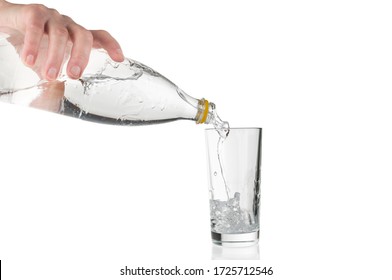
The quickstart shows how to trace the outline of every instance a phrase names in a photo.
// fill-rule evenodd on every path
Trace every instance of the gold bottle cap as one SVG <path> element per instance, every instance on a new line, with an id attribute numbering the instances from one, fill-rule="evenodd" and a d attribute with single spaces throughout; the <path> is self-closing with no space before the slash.
<path id="1" fill-rule="evenodd" d="M 204 124 L 207 119 L 209 111 L 209 104 L 208 100 L 204 99 L 200 99 L 198 105 L 198 112 L 196 116 L 196 123 L 199 124 Z"/>

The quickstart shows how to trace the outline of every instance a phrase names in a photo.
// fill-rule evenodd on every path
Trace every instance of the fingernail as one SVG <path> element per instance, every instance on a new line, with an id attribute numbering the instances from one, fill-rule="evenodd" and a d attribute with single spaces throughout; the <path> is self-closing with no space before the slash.
<path id="1" fill-rule="evenodd" d="M 32 66 L 34 65 L 34 56 L 30 54 L 30 55 L 27 56 L 25 61 L 27 65 Z"/>
<path id="2" fill-rule="evenodd" d="M 121 49 L 117 49 L 116 52 L 122 56 L 123 56 L 123 53 Z"/>
<path id="3" fill-rule="evenodd" d="M 52 80 L 56 79 L 57 77 L 57 71 L 56 69 L 52 67 L 52 68 L 49 69 L 47 73 L 47 77 Z"/>
<path id="4" fill-rule="evenodd" d="M 71 74 L 75 77 L 79 77 L 81 70 L 82 69 L 78 66 L 72 66 L 70 70 Z"/>

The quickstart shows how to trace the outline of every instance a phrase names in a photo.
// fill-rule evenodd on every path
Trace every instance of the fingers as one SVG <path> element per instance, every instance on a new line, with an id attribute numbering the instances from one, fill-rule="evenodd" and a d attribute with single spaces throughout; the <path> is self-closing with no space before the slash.
<path id="1" fill-rule="evenodd" d="M 23 49 L 21 53 L 21 57 L 25 64 L 35 69 L 39 73 L 41 77 L 51 81 L 56 79 L 60 71 L 65 55 L 65 51 L 69 36 L 67 26 L 71 22 L 70 19 L 59 14 L 56 10 L 48 8 L 40 4 L 24 5 L 22 17 L 24 20 L 24 30 L 25 36 Z M 44 35 L 48 38 L 48 43 L 43 39 Z"/>
<path id="2" fill-rule="evenodd" d="M 124 60 L 124 55 L 118 42 L 107 32 L 102 30 L 98 31 L 89 31 L 74 22 L 69 23 L 65 29 L 61 24 L 52 24 L 49 22 L 47 27 L 49 34 L 49 46 L 47 63 L 46 68 L 46 79 L 50 81 L 56 79 L 61 68 L 65 53 L 68 39 L 72 42 L 72 48 L 70 57 L 67 68 L 67 74 L 70 78 L 77 79 L 81 76 L 88 63 L 91 50 L 93 45 L 101 47 L 107 51 L 109 55 L 114 61 L 121 62 Z"/>
<path id="3" fill-rule="evenodd" d="M 109 33 L 103 30 L 97 30 L 89 31 L 77 24 L 69 17 L 59 14 L 57 11 L 38 4 L 31 5 L 24 5 L 22 17 L 24 23 L 21 29 L 25 32 L 24 46 L 21 53 L 21 57 L 25 64 L 35 69 L 39 69 L 39 72 L 42 77 L 50 81 L 57 79 L 66 55 L 68 42 L 72 42 L 72 48 L 67 68 L 67 75 L 71 78 L 76 79 L 80 77 L 87 65 L 92 46 L 105 49 L 113 60 L 119 62 L 123 62 L 124 58 L 120 45 Z M 44 39 L 48 38 L 48 42 L 47 51 L 42 47 Z"/>
<path id="4" fill-rule="evenodd" d="M 81 75 L 87 65 L 92 46 L 93 46 L 93 36 L 91 32 L 76 24 L 74 24 L 69 26 L 68 30 L 69 30 L 70 37 L 73 43 L 70 60 L 69 60 L 67 68 L 67 75 L 74 79 L 78 79 Z"/>
<path id="5" fill-rule="evenodd" d="M 100 47 L 106 50 L 111 58 L 115 61 L 120 62 L 124 61 L 124 56 L 120 46 L 118 42 L 106 31 L 102 30 L 91 30 L 92 35 L 93 33 L 94 39 L 94 46 L 96 47 Z"/>
<path id="6" fill-rule="evenodd" d="M 25 14 L 26 22 L 25 31 L 24 46 L 21 55 L 21 57 L 25 64 L 31 67 L 35 64 L 38 54 L 40 45 L 44 32 L 46 21 L 46 15 L 44 6 L 38 5 L 31 5 L 29 9 L 26 9 Z"/>
<path id="7" fill-rule="evenodd" d="M 49 39 L 49 43 L 47 60 L 46 65 L 44 69 L 45 76 L 47 80 L 51 81 L 56 79 L 61 69 L 63 61 L 65 56 L 65 52 L 67 44 L 69 37 L 68 29 L 58 22 L 50 23 L 50 21 L 47 25 Z"/>

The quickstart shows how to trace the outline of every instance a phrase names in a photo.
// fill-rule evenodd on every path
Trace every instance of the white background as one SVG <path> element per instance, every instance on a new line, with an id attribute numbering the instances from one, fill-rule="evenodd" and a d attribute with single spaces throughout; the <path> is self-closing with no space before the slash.
<path id="1" fill-rule="evenodd" d="M 274 274 L 270 279 L 392 279 L 391 203 L 392 173 L 391 83 L 392 67 L 392 9 L 388 1 L 154 1 L 52 1 L 41 2 L 66 14 L 87 28 L 108 30 L 119 40 L 126 55 L 150 66 L 170 79 L 193 97 L 204 97 L 216 103 L 221 117 L 235 126 L 263 126 L 263 143 L 260 260 L 246 261 L 216 261 L 210 240 L 204 127 L 186 121 L 146 127 L 118 127 L 99 125 L 8 104 L 0 104 L 0 255 L 4 279 L 140 279 L 120 276 L 119 270 L 125 267 L 199 267 L 211 269 L 215 266 L 273 266 Z M 205 275 L 199 279 L 225 278 Z"/>

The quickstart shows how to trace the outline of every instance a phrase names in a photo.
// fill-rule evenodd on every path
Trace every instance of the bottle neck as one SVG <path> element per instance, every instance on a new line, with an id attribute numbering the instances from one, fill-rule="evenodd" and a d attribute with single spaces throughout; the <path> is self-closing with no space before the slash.
<path id="1" fill-rule="evenodd" d="M 198 99 L 197 113 L 195 119 L 197 124 L 201 124 L 206 123 L 208 117 L 209 111 L 209 101 L 203 98 L 199 100 Z"/>
<path id="2" fill-rule="evenodd" d="M 203 98 L 199 100 L 198 99 L 197 112 L 195 119 L 195 120 L 197 124 L 206 124 L 215 123 L 216 116 L 215 109 L 215 104 Z"/>

